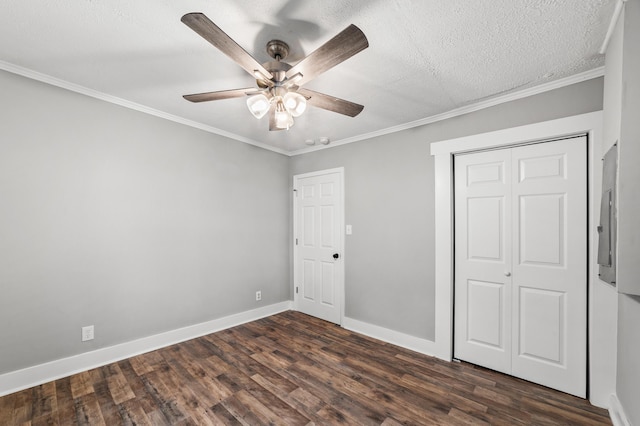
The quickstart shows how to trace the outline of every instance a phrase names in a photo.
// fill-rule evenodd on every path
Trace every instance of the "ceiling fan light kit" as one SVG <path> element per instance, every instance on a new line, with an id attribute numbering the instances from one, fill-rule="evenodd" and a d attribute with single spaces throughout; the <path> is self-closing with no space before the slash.
<path id="1" fill-rule="evenodd" d="M 299 117 L 306 110 L 306 106 L 307 102 L 305 97 L 296 92 L 288 92 L 283 99 L 285 107 L 290 112 L 293 117 Z"/>
<path id="2" fill-rule="evenodd" d="M 288 130 L 294 123 L 291 113 L 287 110 L 282 98 L 275 99 L 275 125 L 273 130 Z"/>
<path id="3" fill-rule="evenodd" d="M 262 94 L 258 94 L 250 97 L 247 100 L 247 105 L 250 111 L 257 119 L 261 119 L 269 110 L 270 104 L 270 100 L 266 96 Z"/>
<path id="4" fill-rule="evenodd" d="M 288 130 L 294 123 L 293 118 L 303 114 L 308 103 L 313 106 L 352 117 L 358 116 L 364 106 L 328 95 L 301 88 L 302 85 L 368 47 L 368 42 L 363 32 L 356 25 L 351 25 L 309 55 L 293 66 L 283 61 L 289 54 L 289 45 L 281 40 L 270 40 L 266 46 L 266 51 L 274 60 L 261 64 L 211 21 L 203 13 L 188 13 L 180 20 L 206 40 L 237 63 L 256 79 L 257 88 L 236 89 L 187 95 L 182 96 L 192 102 L 202 102 L 248 96 L 247 105 L 253 116 L 260 119 L 269 113 L 269 130 Z"/>
<path id="5" fill-rule="evenodd" d="M 289 91 L 282 96 L 278 95 L 277 85 L 268 90 L 269 98 L 263 93 L 251 96 L 247 100 L 247 105 L 251 113 L 258 119 L 264 117 L 270 109 L 271 104 L 275 104 L 275 127 L 280 130 L 285 129 L 289 129 L 293 124 L 293 117 L 299 117 L 306 110 L 306 98 L 298 93 Z"/>

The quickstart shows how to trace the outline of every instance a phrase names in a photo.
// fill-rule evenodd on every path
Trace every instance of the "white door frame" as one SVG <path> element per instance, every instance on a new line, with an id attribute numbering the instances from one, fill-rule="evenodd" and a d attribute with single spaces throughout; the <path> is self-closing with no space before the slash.
<path id="1" fill-rule="evenodd" d="M 293 188 L 296 192 L 298 180 L 300 179 L 334 173 L 338 173 L 340 177 L 341 207 L 340 212 L 339 227 L 341 234 L 340 243 L 338 249 L 343 266 L 340 272 L 340 277 L 339 282 L 340 288 L 338 288 L 336 293 L 340 304 L 340 320 L 339 325 L 342 325 L 345 315 L 345 271 L 346 267 L 345 244 L 344 229 L 345 231 L 345 200 L 344 167 L 335 168 L 322 170 L 295 175 L 293 177 Z M 299 273 L 298 262 L 298 251 L 296 245 L 298 218 L 297 210 L 298 206 L 298 199 L 294 193 L 293 202 L 293 237 L 292 241 L 293 259 L 293 288 L 294 302 L 293 307 L 297 312 L 299 309 L 299 294 L 296 293 L 296 287 Z"/>
<path id="2" fill-rule="evenodd" d="M 435 263 L 435 356 L 450 361 L 452 357 L 453 325 L 453 287 L 454 281 L 453 266 L 453 155 L 457 153 L 500 147 L 582 134 L 588 134 L 588 168 L 589 226 L 588 245 L 589 250 L 588 269 L 589 318 L 593 318 L 592 305 L 593 277 L 597 277 L 597 263 L 594 259 L 594 253 L 597 253 L 597 204 L 601 182 L 601 167 L 594 167 L 596 156 L 595 148 L 601 146 L 603 114 L 601 111 L 476 135 L 431 143 L 431 153 L 435 161 L 435 244 L 436 248 Z M 592 341 L 588 352 L 593 353 Z M 594 374 L 589 374 L 590 381 Z M 589 321 L 590 328 L 594 325 Z"/>

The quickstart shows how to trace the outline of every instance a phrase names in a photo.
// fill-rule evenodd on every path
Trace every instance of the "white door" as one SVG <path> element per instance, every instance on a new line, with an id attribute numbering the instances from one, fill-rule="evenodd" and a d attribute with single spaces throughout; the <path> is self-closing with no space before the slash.
<path id="1" fill-rule="evenodd" d="M 457 156 L 455 162 L 455 357 L 582 397 L 586 397 L 587 267 L 587 203 L 586 136 L 557 141 Z"/>
<path id="2" fill-rule="evenodd" d="M 294 176 L 294 245 L 294 299 L 297 310 L 337 324 L 341 324 L 344 288 L 343 231 L 344 216 L 343 201 L 343 169 L 340 168 Z"/>
<path id="3" fill-rule="evenodd" d="M 454 348 L 456 357 L 505 373 L 511 374 L 511 304 L 512 294 L 511 277 L 504 274 L 511 269 L 511 241 L 510 237 L 511 217 L 508 211 L 511 205 L 510 177 L 511 173 L 511 150 L 497 150 L 469 155 L 456 156 L 455 161 L 455 274 L 454 297 L 455 315 Z"/>

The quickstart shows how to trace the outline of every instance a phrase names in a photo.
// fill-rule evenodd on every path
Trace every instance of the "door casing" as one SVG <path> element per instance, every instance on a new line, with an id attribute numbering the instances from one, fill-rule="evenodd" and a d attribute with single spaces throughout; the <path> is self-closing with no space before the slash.
<path id="1" fill-rule="evenodd" d="M 453 154 L 477 150 L 503 147 L 540 140 L 548 140 L 583 134 L 587 134 L 588 144 L 588 197 L 589 201 L 588 242 L 589 255 L 588 292 L 588 318 L 594 318 L 594 305 L 598 305 L 594 298 L 594 282 L 597 278 L 597 263 L 593 257 L 597 251 L 597 206 L 596 202 L 599 198 L 601 175 L 601 169 L 598 165 L 600 153 L 595 150 L 602 145 L 603 124 L 603 111 L 597 111 L 569 117 L 432 143 L 431 154 L 434 158 L 435 188 L 435 243 L 437 247 L 435 265 L 435 339 L 433 347 L 433 355 L 445 360 L 452 360 L 453 350 L 453 177 Z M 607 323 L 600 324 L 589 321 L 588 339 L 589 343 L 589 367 L 588 384 L 590 401 L 599 406 L 607 406 L 609 399 L 608 375 L 593 366 L 608 362 L 610 350 L 593 344 L 591 336 L 595 334 L 602 335 L 607 333 Z"/>

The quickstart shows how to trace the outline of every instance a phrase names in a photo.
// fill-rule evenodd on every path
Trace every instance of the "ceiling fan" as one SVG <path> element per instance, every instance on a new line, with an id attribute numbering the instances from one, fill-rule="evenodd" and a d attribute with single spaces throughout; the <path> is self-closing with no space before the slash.
<path id="1" fill-rule="evenodd" d="M 302 88 L 302 85 L 368 47 L 368 41 L 363 32 L 356 26 L 352 24 L 323 45 L 293 66 L 283 61 L 289 53 L 289 46 L 281 40 L 272 40 L 267 43 L 266 51 L 274 60 L 261 64 L 257 61 L 230 37 L 202 13 L 188 13 L 182 17 L 181 21 L 237 63 L 256 79 L 257 87 L 253 87 L 193 94 L 182 96 L 187 100 L 193 102 L 202 102 L 249 96 L 247 103 L 249 109 L 254 116 L 259 119 L 269 113 L 269 130 L 288 130 L 293 124 L 293 118 L 301 115 L 306 108 L 307 103 L 313 106 L 352 117 L 356 116 L 363 110 L 364 106 L 325 94 Z"/>

